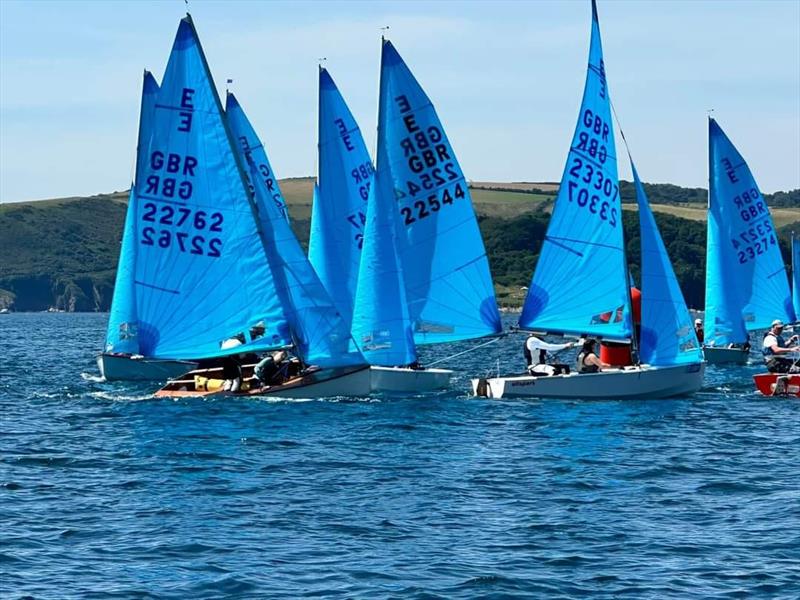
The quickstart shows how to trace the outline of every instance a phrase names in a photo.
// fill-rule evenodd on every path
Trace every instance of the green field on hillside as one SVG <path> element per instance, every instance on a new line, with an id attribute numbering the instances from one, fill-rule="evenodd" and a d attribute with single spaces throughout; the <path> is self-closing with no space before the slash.
<path id="1" fill-rule="evenodd" d="M 0 229 L 3 245 L 0 263 L 0 308 L 10 306 L 17 310 L 42 310 L 51 306 L 67 310 L 107 310 L 110 304 L 127 200 L 127 191 L 84 198 L 65 198 L 32 202 L 0 204 Z M 556 191 L 553 184 L 507 184 L 481 182 L 482 188 L 471 188 L 471 194 L 485 243 L 501 306 L 519 306 L 535 265 Z M 692 307 L 702 307 L 705 263 L 705 205 L 698 203 L 676 201 L 652 205 L 687 300 Z M 312 177 L 281 180 L 281 188 L 288 205 L 293 227 L 302 244 L 307 245 L 313 187 Z M 781 246 L 788 260 L 788 236 L 792 229 L 800 230 L 800 209 L 794 208 L 772 208 L 776 228 L 781 230 Z M 623 218 L 632 272 L 638 273 L 638 236 L 634 204 L 626 203 Z M 699 197 L 698 190 L 658 185 L 648 185 L 648 194 L 669 200 L 676 189 L 678 199 Z M 795 191 L 782 195 L 781 204 L 794 197 Z M 535 193 L 531 189 L 548 189 L 548 193 Z"/>

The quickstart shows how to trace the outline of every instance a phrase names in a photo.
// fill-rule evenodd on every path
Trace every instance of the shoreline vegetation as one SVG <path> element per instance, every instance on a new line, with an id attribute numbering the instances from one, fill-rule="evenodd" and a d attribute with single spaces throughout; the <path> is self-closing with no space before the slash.
<path id="1" fill-rule="evenodd" d="M 110 307 L 128 193 L 124 191 L 92 196 L 0 204 L 0 229 L 3 239 L 3 259 L 0 263 L 0 309 L 22 312 L 54 311 L 77 312 L 104 312 Z M 489 258 L 499 304 L 504 311 L 514 312 L 522 306 L 545 232 L 558 184 L 550 182 L 470 182 L 472 197 Z M 701 310 L 704 304 L 706 189 L 684 188 L 670 184 L 644 184 L 688 305 Z M 789 250 L 791 231 L 800 231 L 800 190 L 763 195 L 771 210 L 786 265 L 791 264 Z M 281 179 L 280 186 L 289 208 L 292 226 L 303 245 L 307 245 L 310 220 L 313 177 Z M 639 242 L 634 191 L 631 182 L 620 181 L 627 250 L 632 274 L 638 281 L 639 267 Z"/>

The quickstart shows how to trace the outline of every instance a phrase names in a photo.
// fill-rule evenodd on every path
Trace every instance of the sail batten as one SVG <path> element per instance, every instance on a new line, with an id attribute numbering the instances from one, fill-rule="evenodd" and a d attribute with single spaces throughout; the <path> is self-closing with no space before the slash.
<path id="1" fill-rule="evenodd" d="M 552 214 L 519 322 L 520 326 L 532 330 L 596 336 L 609 339 L 628 339 L 632 335 L 631 312 L 622 226 L 622 215 L 613 126 L 596 7 L 593 1 L 592 8 L 593 14 L 588 66 L 580 111 Z"/>
<path id="2" fill-rule="evenodd" d="M 706 345 L 725 346 L 731 343 L 745 343 L 750 331 L 768 328 L 774 319 L 791 321 L 794 313 L 787 277 L 777 238 L 768 207 L 744 159 L 714 119 L 709 118 L 709 195 L 706 285 Z"/>

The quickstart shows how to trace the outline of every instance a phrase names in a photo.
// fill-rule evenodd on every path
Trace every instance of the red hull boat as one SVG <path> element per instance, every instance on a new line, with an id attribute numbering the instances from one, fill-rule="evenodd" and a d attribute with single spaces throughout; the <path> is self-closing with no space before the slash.
<path id="1" fill-rule="evenodd" d="M 795 396 L 800 398 L 800 374 L 766 373 L 755 375 L 753 378 L 757 388 L 763 395 L 770 396 Z"/>

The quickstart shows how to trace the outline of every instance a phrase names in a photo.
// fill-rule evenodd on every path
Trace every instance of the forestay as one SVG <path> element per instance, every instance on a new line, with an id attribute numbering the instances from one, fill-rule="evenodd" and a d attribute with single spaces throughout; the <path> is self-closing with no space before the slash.
<path id="1" fill-rule="evenodd" d="M 631 165 L 637 197 L 641 242 L 642 326 L 639 342 L 640 362 L 656 366 L 666 366 L 701 362 L 703 357 L 685 301 L 644 190 L 635 167 L 631 159 Z"/>
<path id="2" fill-rule="evenodd" d="M 381 193 L 393 195 L 382 201 L 396 212 L 398 249 L 401 262 L 414 338 L 417 344 L 439 343 L 481 337 L 499 332 L 502 328 L 485 250 L 473 208 L 467 183 L 432 103 L 391 43 L 384 39 L 382 48 L 377 165 L 385 186 Z"/>
<path id="3" fill-rule="evenodd" d="M 105 351 L 132 354 L 139 353 L 138 327 L 136 305 L 135 272 L 135 263 L 137 247 L 137 206 L 136 183 L 141 181 L 140 172 L 143 168 L 141 157 L 146 156 L 152 128 L 152 115 L 159 88 L 157 81 L 149 71 L 144 71 L 137 144 L 136 172 L 129 194 L 114 290 L 107 329 Z"/>
<path id="4" fill-rule="evenodd" d="M 379 142 L 376 160 L 377 169 L 368 197 L 365 230 L 354 305 L 352 325 L 353 336 L 369 364 L 391 366 L 405 365 L 416 362 L 417 357 L 407 298 L 403 267 L 398 251 L 399 226 L 394 186 L 389 169 L 385 166 L 388 160 L 386 147 Z M 383 106 L 382 100 L 379 104 L 379 139 L 382 134 Z M 385 72 L 381 69 L 381 96 L 383 95 Z"/>
<path id="5" fill-rule="evenodd" d="M 280 347 L 292 341 L 280 304 L 272 291 L 274 286 L 241 168 L 222 114 L 222 108 L 190 16 L 181 20 L 153 113 L 152 134 L 147 150 L 139 158 L 142 168 L 136 191 L 137 256 L 135 263 L 136 298 L 139 324 L 140 352 L 149 356 L 178 359 L 196 359 L 252 350 Z M 233 349 L 232 339 L 243 343 Z"/>
<path id="6" fill-rule="evenodd" d="M 709 162 L 710 180 L 708 222 L 706 293 L 706 344 L 719 346 L 747 341 L 747 331 L 768 328 L 774 319 L 791 321 L 793 312 L 787 275 L 768 208 L 746 163 L 714 119 L 709 119 Z"/>
<path id="7" fill-rule="evenodd" d="M 792 277 L 793 299 L 793 304 L 795 321 L 800 321 L 800 239 L 796 238 L 793 233 L 792 238 Z"/>
<path id="8" fill-rule="evenodd" d="M 624 252 L 621 208 L 614 136 L 596 7 L 592 1 L 593 17 L 588 69 L 579 117 L 547 232 L 520 319 L 523 328 L 545 331 L 596 335 L 604 338 L 623 339 L 631 336 L 631 317 L 626 262 Z"/>
<path id="9" fill-rule="evenodd" d="M 373 180 L 374 168 L 358 126 L 334 82 L 326 69 L 319 68 L 318 178 L 314 190 L 308 257 L 315 270 L 349 328 L 351 324 L 366 216 L 368 194 Z"/>
<path id="10" fill-rule="evenodd" d="M 272 274 L 274 287 L 271 293 L 280 303 L 283 313 L 288 321 L 297 351 L 307 363 L 327 367 L 361 364 L 365 362 L 350 337 L 349 325 L 342 319 L 303 251 L 287 220 L 285 208 L 277 181 L 272 175 L 263 145 L 233 94 L 228 94 L 226 105 L 228 120 L 237 143 L 237 149 L 248 170 L 248 183 L 253 191 L 268 265 Z"/>

